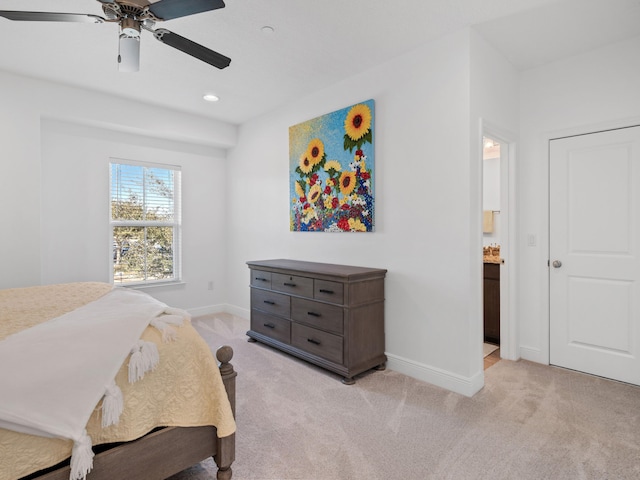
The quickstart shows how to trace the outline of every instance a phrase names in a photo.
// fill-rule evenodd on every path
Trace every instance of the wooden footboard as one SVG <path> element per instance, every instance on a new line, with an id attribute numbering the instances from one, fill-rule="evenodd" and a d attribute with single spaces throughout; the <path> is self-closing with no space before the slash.
<path id="1" fill-rule="evenodd" d="M 134 441 L 119 444 L 95 454 L 93 470 L 87 475 L 87 480 L 112 480 L 116 479 L 141 480 L 164 479 L 212 456 L 218 467 L 217 480 L 229 480 L 232 476 L 231 466 L 235 458 L 235 434 L 222 438 L 217 438 L 215 426 L 202 427 L 169 427 L 156 430 Z M 230 361 L 234 352 L 230 346 L 221 346 L 216 353 L 223 382 L 235 417 L 235 379 L 237 375 Z M 64 465 L 39 474 L 30 475 L 21 480 L 69 480 L 70 466 Z"/>
<path id="2" fill-rule="evenodd" d="M 235 396 L 236 390 L 236 379 L 237 373 L 230 362 L 233 356 L 233 349 L 229 346 L 221 346 L 216 353 L 216 357 L 219 362 L 219 367 L 221 375 L 231 406 L 234 417 L 236 416 L 236 400 Z M 218 467 L 217 480 L 230 480 L 232 476 L 231 465 L 235 459 L 235 433 L 231 435 L 220 439 L 216 437 L 217 442 L 214 459 Z"/>

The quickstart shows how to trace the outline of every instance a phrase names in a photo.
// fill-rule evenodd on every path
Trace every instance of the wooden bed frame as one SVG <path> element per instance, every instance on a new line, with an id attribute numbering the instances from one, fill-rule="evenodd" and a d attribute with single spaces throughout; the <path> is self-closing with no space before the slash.
<path id="1" fill-rule="evenodd" d="M 112 480 L 117 479 L 140 480 L 165 479 L 212 456 L 218 467 L 217 480 L 230 480 L 232 476 L 231 466 L 235 458 L 235 434 L 222 438 L 217 438 L 215 426 L 204 426 L 202 427 L 169 427 L 158 429 L 134 441 L 117 444 L 95 454 L 92 471 L 87 475 L 87 480 Z M 237 374 L 230 362 L 233 356 L 233 349 L 228 346 L 221 346 L 216 353 L 222 379 L 235 417 L 235 378 Z M 21 480 L 69 480 L 70 468 L 67 463 L 25 477 Z"/>

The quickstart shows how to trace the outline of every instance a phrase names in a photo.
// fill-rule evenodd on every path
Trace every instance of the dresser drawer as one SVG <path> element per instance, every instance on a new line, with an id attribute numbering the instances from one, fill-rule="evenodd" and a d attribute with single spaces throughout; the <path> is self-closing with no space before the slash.
<path id="1" fill-rule="evenodd" d="M 313 298 L 313 279 L 308 277 L 294 276 L 276 273 L 272 273 L 271 285 L 273 290 L 295 295 Z"/>
<path id="2" fill-rule="evenodd" d="M 342 364 L 343 360 L 343 338 L 339 336 L 300 324 L 291 323 L 291 344 L 309 353 L 319 356 L 336 363 Z"/>
<path id="3" fill-rule="evenodd" d="M 341 335 L 343 334 L 343 308 L 336 306 L 299 298 L 292 298 L 291 309 L 291 319 L 302 323 Z"/>
<path id="4" fill-rule="evenodd" d="M 314 282 L 314 293 L 313 297 L 316 299 L 340 305 L 344 303 L 344 286 L 342 283 L 316 279 Z"/>
<path id="5" fill-rule="evenodd" d="M 269 289 L 271 288 L 271 280 L 272 272 L 266 272 L 258 270 L 251 270 L 250 286 L 254 286 Z"/>
<path id="6" fill-rule="evenodd" d="M 291 323 L 289 320 L 274 316 L 255 310 L 251 310 L 251 330 L 262 334 L 279 341 L 286 343 L 290 343 L 291 333 Z"/>
<path id="7" fill-rule="evenodd" d="M 251 291 L 251 305 L 253 309 L 257 309 L 268 313 L 289 318 L 290 314 L 290 305 L 291 297 L 286 295 L 267 290 L 263 290 L 252 288 Z"/>

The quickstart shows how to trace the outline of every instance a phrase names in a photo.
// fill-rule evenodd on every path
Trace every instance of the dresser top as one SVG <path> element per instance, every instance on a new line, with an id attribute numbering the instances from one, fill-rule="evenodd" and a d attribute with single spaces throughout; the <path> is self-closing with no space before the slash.
<path id="1" fill-rule="evenodd" d="M 387 271 L 386 269 L 369 268 L 365 267 L 342 265 L 323 263 L 303 261 L 287 259 L 271 259 L 273 260 L 249 261 L 247 263 L 250 268 L 267 269 L 276 269 L 288 272 L 319 275 L 323 275 L 342 278 L 346 280 L 352 280 L 360 278 L 373 277 L 384 277 Z"/>

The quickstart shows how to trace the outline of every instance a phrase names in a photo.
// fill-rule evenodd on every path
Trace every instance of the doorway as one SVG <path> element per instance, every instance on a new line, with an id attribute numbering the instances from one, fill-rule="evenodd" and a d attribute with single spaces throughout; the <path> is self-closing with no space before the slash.
<path id="1" fill-rule="evenodd" d="M 502 241 L 501 202 L 501 143 L 497 140 L 488 136 L 483 136 L 483 205 L 482 218 L 483 240 L 483 352 L 485 369 L 497 362 L 500 358 L 500 266 L 503 261 L 500 253 Z"/>
<path id="2" fill-rule="evenodd" d="M 514 263 L 515 253 L 516 224 L 514 216 L 515 212 L 516 136 L 511 132 L 483 120 L 481 124 L 482 152 L 481 156 L 483 192 L 481 218 L 483 225 L 485 218 L 493 219 L 493 233 L 483 235 L 483 271 L 485 264 L 485 252 L 489 254 L 493 263 L 488 268 L 493 270 L 493 276 L 500 278 L 494 280 L 493 287 L 498 290 L 498 294 L 488 291 L 488 295 L 499 298 L 497 308 L 499 317 L 497 330 L 499 337 L 493 340 L 499 340 L 499 349 L 492 353 L 496 362 L 500 359 L 517 360 L 519 357 L 517 349 L 517 328 L 510 312 L 515 304 L 515 267 Z M 484 343 L 484 317 L 482 323 L 482 340 Z M 492 364 L 490 360 L 484 362 L 485 368 Z M 483 300 L 483 314 L 487 304 Z M 487 173 L 487 182 L 485 185 L 485 173 Z M 483 274 L 483 292 L 485 282 Z M 486 150 L 487 160 L 484 160 Z M 493 288 L 488 284 L 487 289 Z M 489 277 L 491 272 L 487 271 Z"/>
<path id="3" fill-rule="evenodd" d="M 549 175 L 549 314 L 549 347 L 551 364 L 630 383 L 640 386 L 640 126 L 634 126 L 550 140 Z"/>

